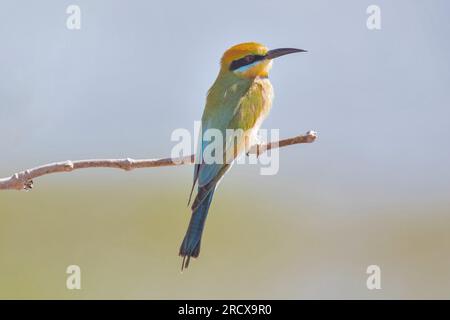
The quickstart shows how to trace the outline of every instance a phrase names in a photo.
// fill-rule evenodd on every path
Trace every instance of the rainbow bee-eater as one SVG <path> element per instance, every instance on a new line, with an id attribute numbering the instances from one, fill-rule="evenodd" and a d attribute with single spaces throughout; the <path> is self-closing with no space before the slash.
<path id="1" fill-rule="evenodd" d="M 191 257 L 198 257 L 200 250 L 201 239 L 204 226 L 213 195 L 220 180 L 229 169 L 234 160 L 243 152 L 247 151 L 256 140 L 259 127 L 268 114 L 272 104 L 273 92 L 272 86 L 268 78 L 273 59 L 285 55 L 298 52 L 305 52 L 305 50 L 292 48 L 285 48 L 270 50 L 262 44 L 251 42 L 236 45 L 230 48 L 223 54 L 219 74 L 207 94 L 206 105 L 202 117 L 201 134 L 194 174 L 194 180 L 191 195 L 197 182 L 197 193 L 192 205 L 192 214 L 188 229 L 180 248 L 179 255 L 183 257 L 182 268 L 187 268 Z M 213 163 L 204 161 L 203 151 L 212 141 L 205 139 L 205 132 L 210 129 L 220 130 L 225 138 L 226 131 L 230 129 L 242 132 L 232 144 L 232 153 L 225 140 L 222 149 L 224 161 Z"/>

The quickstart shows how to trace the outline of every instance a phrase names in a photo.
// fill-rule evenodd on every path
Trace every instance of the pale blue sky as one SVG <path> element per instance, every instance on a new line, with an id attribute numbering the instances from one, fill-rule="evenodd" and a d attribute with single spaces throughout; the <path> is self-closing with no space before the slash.
<path id="1" fill-rule="evenodd" d="M 15 170 L 55 160 L 101 157 L 152 157 L 170 155 L 170 134 L 176 127 L 192 128 L 193 121 L 200 118 L 207 90 L 218 72 L 218 62 L 223 51 L 231 45 L 246 41 L 259 41 L 270 47 L 297 47 L 309 50 L 308 54 L 288 56 L 275 61 L 271 76 L 275 92 L 274 108 L 263 127 L 279 128 L 283 138 L 313 129 L 319 131 L 319 140 L 312 146 L 298 146 L 282 152 L 280 176 L 290 179 L 290 169 L 302 164 L 310 169 L 298 178 L 307 185 L 339 189 L 344 185 L 349 192 L 360 192 L 362 183 L 369 190 L 408 197 L 424 192 L 431 197 L 446 198 L 450 185 L 450 110 L 450 95 L 448 89 L 450 77 L 449 46 L 450 26 L 447 14 L 450 8 L 448 1 L 279 1 L 275 2 L 255 1 L 159 1 L 22 1 L 2 1 L 0 13 L 0 127 L 2 131 L 0 172 L 5 176 Z M 82 8 L 82 28 L 79 32 L 66 30 L 66 6 L 76 3 Z M 369 4 L 377 4 L 381 7 L 382 30 L 370 32 L 366 27 L 366 9 Z"/>

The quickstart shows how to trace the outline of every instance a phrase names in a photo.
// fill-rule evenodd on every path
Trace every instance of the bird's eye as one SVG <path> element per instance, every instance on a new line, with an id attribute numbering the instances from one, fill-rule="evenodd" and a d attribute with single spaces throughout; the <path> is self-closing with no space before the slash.
<path id="1" fill-rule="evenodd" d="M 252 55 L 247 56 L 245 58 L 246 62 L 250 63 L 253 62 L 255 57 Z"/>
<path id="2" fill-rule="evenodd" d="M 251 65 L 256 62 L 261 60 L 264 59 L 264 56 L 260 55 L 248 55 L 236 60 L 234 60 L 230 65 L 229 69 L 231 70 L 235 70 L 247 65 Z"/>

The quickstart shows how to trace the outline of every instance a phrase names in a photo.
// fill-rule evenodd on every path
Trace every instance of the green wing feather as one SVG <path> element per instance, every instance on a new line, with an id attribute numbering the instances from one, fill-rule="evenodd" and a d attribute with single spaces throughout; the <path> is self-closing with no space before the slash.
<path id="1" fill-rule="evenodd" d="M 204 150 L 211 141 L 204 141 L 202 138 L 206 130 L 213 128 L 221 131 L 223 137 L 226 137 L 226 129 L 232 129 L 236 130 L 241 129 L 244 133 L 254 127 L 264 108 L 265 103 L 263 94 L 264 88 L 262 88 L 260 83 L 232 76 L 226 77 L 227 76 L 218 78 L 209 91 L 206 106 L 202 118 L 202 133 L 198 152 L 202 155 Z M 203 195 L 196 198 L 193 207 L 197 206 L 217 184 L 230 167 L 231 164 L 229 160 L 228 163 L 217 163 L 211 164 L 201 163 L 197 164 L 195 169 L 193 186 L 191 192 L 191 196 L 196 181 L 198 180 L 199 193 Z M 224 155 L 233 151 L 228 149 L 232 145 L 229 137 L 228 141 L 223 141 L 223 151 Z M 238 137 L 235 145 L 240 152 L 243 148 L 244 140 Z M 233 159 L 238 154 L 232 154 Z"/>

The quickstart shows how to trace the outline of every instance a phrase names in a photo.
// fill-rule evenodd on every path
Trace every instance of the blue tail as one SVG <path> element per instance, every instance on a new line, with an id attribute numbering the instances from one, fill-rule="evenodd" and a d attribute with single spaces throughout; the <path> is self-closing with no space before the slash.
<path id="1" fill-rule="evenodd" d="M 191 257 L 195 258 L 199 256 L 201 240 L 205 222 L 212 199 L 214 192 L 214 187 L 209 193 L 193 211 L 187 232 L 180 248 L 179 255 L 183 257 L 182 269 L 189 267 L 189 262 Z M 197 194 L 197 199 L 199 196 Z"/>

